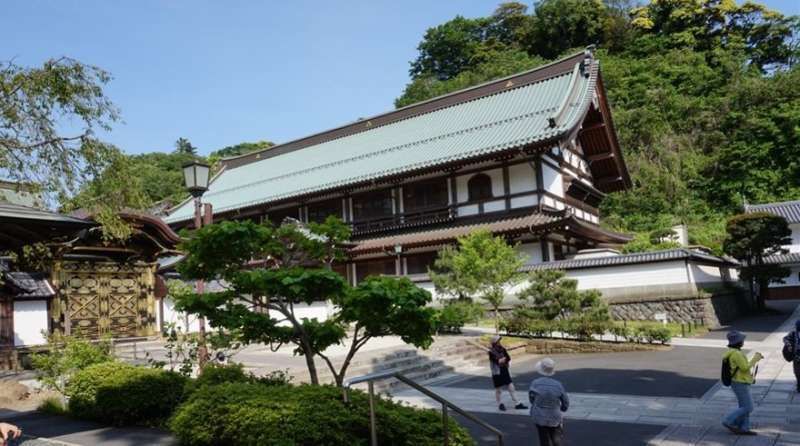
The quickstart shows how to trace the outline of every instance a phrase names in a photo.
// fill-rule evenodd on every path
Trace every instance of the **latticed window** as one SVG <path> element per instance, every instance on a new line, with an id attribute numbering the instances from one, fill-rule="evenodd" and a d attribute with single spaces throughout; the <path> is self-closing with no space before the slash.
<path id="1" fill-rule="evenodd" d="M 469 201 L 474 201 L 492 198 L 492 188 L 491 179 L 488 175 L 480 173 L 473 176 L 468 182 L 468 189 Z"/>

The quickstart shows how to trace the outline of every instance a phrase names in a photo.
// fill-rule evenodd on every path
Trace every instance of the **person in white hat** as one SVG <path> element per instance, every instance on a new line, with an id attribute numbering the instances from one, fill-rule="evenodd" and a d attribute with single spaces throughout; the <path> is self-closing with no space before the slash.
<path id="1" fill-rule="evenodd" d="M 561 446 L 563 442 L 563 413 L 569 409 L 569 399 L 562 383 L 551 377 L 555 374 L 555 362 L 550 358 L 545 358 L 536 363 L 535 370 L 542 376 L 533 380 L 529 388 L 529 400 L 531 404 L 530 414 L 537 428 L 540 446 Z"/>
<path id="2" fill-rule="evenodd" d="M 493 337 L 491 346 L 489 350 L 489 358 L 493 384 L 495 389 L 495 395 L 499 410 L 503 411 L 507 410 L 501 399 L 503 389 L 506 389 L 515 405 L 514 408 L 520 410 L 528 407 L 519 402 L 515 394 L 515 389 L 510 375 L 509 364 L 511 359 L 507 350 L 500 344 L 502 337 L 498 335 Z"/>

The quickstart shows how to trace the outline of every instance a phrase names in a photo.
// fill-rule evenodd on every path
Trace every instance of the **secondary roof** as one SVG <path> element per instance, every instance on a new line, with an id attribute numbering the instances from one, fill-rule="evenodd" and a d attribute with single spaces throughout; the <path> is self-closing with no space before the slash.
<path id="1" fill-rule="evenodd" d="M 216 214 L 322 193 L 345 187 L 353 187 L 449 164 L 458 161 L 476 159 L 551 141 L 557 141 L 581 124 L 598 92 L 599 65 L 590 52 L 577 54 L 537 69 L 467 89 L 258 152 L 226 160 L 224 169 L 213 181 L 202 200 L 212 204 Z M 191 201 L 186 201 L 172 210 L 166 221 L 172 223 L 191 220 L 194 210 Z M 608 190 L 623 188 L 630 183 L 620 154 L 616 153 L 614 179 L 620 179 L 621 184 L 608 183 Z"/>

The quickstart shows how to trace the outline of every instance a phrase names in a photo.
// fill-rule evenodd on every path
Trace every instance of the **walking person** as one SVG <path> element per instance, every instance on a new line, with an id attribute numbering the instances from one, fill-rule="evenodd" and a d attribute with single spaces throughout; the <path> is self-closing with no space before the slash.
<path id="1" fill-rule="evenodd" d="M 527 406 L 519 402 L 515 394 L 515 389 L 511 377 L 509 369 L 510 357 L 507 350 L 501 345 L 501 336 L 497 335 L 492 340 L 491 346 L 488 352 L 493 383 L 495 390 L 495 395 L 499 410 L 505 411 L 506 407 L 502 402 L 501 397 L 503 388 L 507 390 L 514 404 L 514 409 L 527 409 Z"/>
<path id="2" fill-rule="evenodd" d="M 568 396 L 561 382 L 551 377 L 555 374 L 555 362 L 548 357 L 536 363 L 535 369 L 542 377 L 537 378 L 532 381 L 529 388 L 529 400 L 531 404 L 530 413 L 538 432 L 540 446 L 564 446 L 563 437 L 563 413 L 569 409 L 569 401 Z"/>
<path id="3" fill-rule="evenodd" d="M 754 383 L 753 367 L 764 357 L 757 351 L 749 362 L 742 350 L 746 335 L 735 330 L 727 334 L 729 348 L 723 356 L 723 364 L 726 360 L 730 371 L 731 379 L 730 386 L 737 399 L 738 407 L 727 415 L 721 424 L 737 435 L 758 435 L 750 429 L 750 414 L 753 410 L 753 403 L 750 386 Z"/>
<path id="4" fill-rule="evenodd" d="M 785 346 L 784 349 L 788 351 L 789 355 L 786 359 L 793 362 L 793 368 L 796 381 L 796 389 L 799 394 L 800 392 L 800 320 L 797 320 L 795 326 L 795 330 L 791 332 L 784 337 L 783 340 Z"/>

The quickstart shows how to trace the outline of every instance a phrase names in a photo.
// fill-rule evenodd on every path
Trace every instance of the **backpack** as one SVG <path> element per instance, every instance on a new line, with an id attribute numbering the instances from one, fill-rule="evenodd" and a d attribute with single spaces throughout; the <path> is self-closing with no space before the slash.
<path id="1" fill-rule="evenodd" d="M 782 354 L 784 358 L 788 362 L 792 362 L 795 358 L 795 350 L 797 343 L 797 331 L 791 333 L 791 342 L 785 343 L 782 350 Z"/>
<path id="2" fill-rule="evenodd" d="M 721 376 L 721 381 L 723 386 L 727 387 L 731 386 L 733 375 L 733 371 L 729 361 L 729 357 L 727 357 L 722 359 Z"/>

